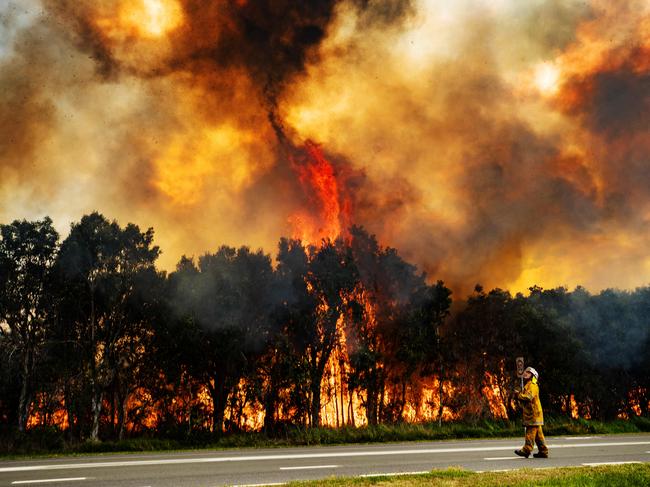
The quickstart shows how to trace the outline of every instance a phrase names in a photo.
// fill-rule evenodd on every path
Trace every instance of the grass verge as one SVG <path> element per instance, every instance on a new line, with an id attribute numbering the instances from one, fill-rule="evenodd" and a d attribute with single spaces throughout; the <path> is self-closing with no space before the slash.
<path id="1" fill-rule="evenodd" d="M 381 425 L 356 428 L 347 427 L 337 429 L 288 427 L 272 436 L 261 433 L 241 433 L 216 436 L 206 432 L 196 432 L 189 436 L 173 432 L 166 434 L 152 434 L 119 441 L 83 442 L 68 442 L 64 433 L 54 428 L 37 428 L 21 434 L 16 432 L 0 432 L 0 457 L 13 457 L 67 454 L 185 450 L 192 449 L 223 449 L 227 448 L 299 446 L 310 445 L 330 445 L 389 442 L 445 440 L 471 438 L 501 438 L 522 436 L 522 428 L 519 422 L 486 420 L 472 423 L 445 423 L 439 427 L 437 423 L 415 424 Z M 563 418 L 547 418 L 545 432 L 546 436 L 597 434 L 631 433 L 650 432 L 650 418 L 637 417 L 629 420 L 618 420 L 610 422 L 591 421 L 580 419 L 576 420 Z"/>
<path id="2" fill-rule="evenodd" d="M 413 487 L 426 485 L 448 487 L 463 487 L 548 486 L 574 487 L 581 486 L 650 486 L 650 463 L 591 467 L 573 467 L 542 469 L 525 469 L 508 472 L 497 472 L 475 473 L 460 469 L 436 470 L 426 474 L 398 476 L 388 476 L 365 478 L 342 478 L 290 483 L 291 487 L 325 487 L 360 486 Z"/>

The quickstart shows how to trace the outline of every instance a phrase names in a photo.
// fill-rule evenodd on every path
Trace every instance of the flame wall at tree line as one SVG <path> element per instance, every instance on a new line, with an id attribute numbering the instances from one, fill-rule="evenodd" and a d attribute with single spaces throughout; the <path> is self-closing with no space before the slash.
<path id="1" fill-rule="evenodd" d="M 347 426 L 360 427 L 369 424 L 362 404 L 363 396 L 359 394 L 349 395 L 339 373 L 337 360 L 334 356 L 322 388 L 324 400 L 321 415 L 321 426 L 335 428 Z M 439 384 L 437 378 L 412 384 L 409 388 L 399 421 L 413 424 L 439 421 Z M 177 424 L 187 424 L 189 428 L 211 430 L 212 405 L 210 397 L 205 388 L 196 385 L 197 394 L 175 397 L 164 409 L 173 416 Z M 508 417 L 499 386 L 495 384 L 491 375 L 486 373 L 486 384 L 481 392 L 476 394 L 473 404 L 455 410 L 450 406 L 444 406 L 442 421 L 447 422 L 473 418 L 471 408 L 489 408 L 489 416 L 495 419 L 517 419 Z M 137 434 L 147 430 L 156 431 L 163 416 L 158 405 L 146 390 L 138 390 L 129 397 L 126 408 L 129 413 L 126 428 L 129 433 Z M 251 405 L 242 391 L 229 401 L 233 406 L 227 411 L 226 420 L 232 427 L 232 431 L 261 431 L 264 424 L 264 411 L 260 405 Z M 66 431 L 69 427 L 68 415 L 60 400 L 51 397 L 46 403 L 46 395 L 42 394 L 32 405 L 27 428 L 54 426 Z M 569 395 L 564 412 L 571 418 L 592 418 L 587 408 L 581 417 L 574 395 Z M 639 398 L 645 395 L 644 389 L 629 393 L 630 408 L 638 417 L 644 413 Z M 454 387 L 451 380 L 443 384 L 443 402 L 457 404 L 458 400 L 454 397 L 461 387 Z M 617 417 L 628 420 L 630 413 L 622 412 Z M 277 419 L 282 421 L 284 412 L 278 410 Z M 387 393 L 385 402 L 390 402 L 391 393 Z M 107 402 L 105 409 L 111 412 L 112 408 Z M 391 391 L 398 397 L 402 391 Z M 245 390 L 245 384 L 240 384 L 240 390 Z M 107 416 L 106 420 L 110 424 L 111 418 Z M 650 402 L 645 409 L 650 410 Z M 113 417 L 113 424 L 117 424 Z"/>

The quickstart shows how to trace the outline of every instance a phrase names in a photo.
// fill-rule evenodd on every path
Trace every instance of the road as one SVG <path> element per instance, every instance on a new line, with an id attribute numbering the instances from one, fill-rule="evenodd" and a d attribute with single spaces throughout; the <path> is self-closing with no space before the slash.
<path id="1" fill-rule="evenodd" d="M 456 466 L 475 471 L 488 471 L 512 469 L 591 465 L 610 463 L 650 462 L 650 434 L 633 434 L 572 437 L 547 437 L 550 459 L 518 458 L 512 452 L 523 444 L 519 439 L 397 443 L 368 445 L 231 450 L 149 454 L 104 455 L 35 460 L 0 461 L 0 486 L 10 485 L 84 487 L 90 486 L 163 487 L 279 484 L 294 480 L 314 479 L 332 476 L 352 476 L 420 472 Z"/>

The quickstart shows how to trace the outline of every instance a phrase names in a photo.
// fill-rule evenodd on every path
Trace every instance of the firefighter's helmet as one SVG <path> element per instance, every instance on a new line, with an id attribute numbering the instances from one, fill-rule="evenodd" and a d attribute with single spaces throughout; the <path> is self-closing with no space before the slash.
<path id="1" fill-rule="evenodd" d="M 523 371 L 526 372 L 530 372 L 537 380 L 539 377 L 539 375 L 537 371 L 532 367 L 528 367 Z"/>

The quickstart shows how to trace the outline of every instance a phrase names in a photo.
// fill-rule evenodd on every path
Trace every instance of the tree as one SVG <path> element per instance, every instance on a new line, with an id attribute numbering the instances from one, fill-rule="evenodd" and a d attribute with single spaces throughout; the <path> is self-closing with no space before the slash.
<path id="1" fill-rule="evenodd" d="M 315 296 L 317 304 L 308 320 L 300 320 L 304 327 L 298 332 L 305 337 L 308 378 L 310 397 L 310 423 L 312 427 L 320 427 L 321 391 L 321 384 L 326 366 L 332 353 L 338 342 L 342 328 L 336 325 L 344 318 L 348 299 L 358 283 L 358 272 L 350 249 L 346 246 L 341 238 L 334 241 L 323 241 L 320 247 L 312 249 L 307 272 L 307 285 L 309 292 Z"/>
<path id="2" fill-rule="evenodd" d="M 358 281 L 357 271 L 350 250 L 340 238 L 335 241 L 325 240 L 317 247 L 304 248 L 299 241 L 281 241 L 278 257 L 278 272 L 290 291 L 290 299 L 284 300 L 286 325 L 290 346 L 295 352 L 293 389 L 298 411 L 306 414 L 310 425 L 317 428 L 320 424 L 321 394 L 321 384 L 328 361 L 338 343 L 343 326 L 342 322 L 348 304 L 348 300 Z M 306 403 L 301 402 L 306 396 Z"/>
<path id="3" fill-rule="evenodd" d="M 278 264 L 276 272 L 278 279 L 279 290 L 282 297 L 282 305 L 278 318 L 287 342 L 285 349 L 289 354 L 289 365 L 291 372 L 287 386 L 290 391 L 288 409 L 293 409 L 294 413 L 293 421 L 302 424 L 308 423 L 311 417 L 311 374 L 309 365 L 308 352 L 314 333 L 314 317 L 319 301 L 308 281 L 309 263 L 310 257 L 306 249 L 299 240 L 281 239 L 277 258 Z M 283 368 L 283 364 L 271 366 L 275 369 L 276 381 L 281 382 L 278 368 Z M 268 401 L 278 402 L 273 396 L 273 391 L 268 391 Z"/>
<path id="4" fill-rule="evenodd" d="M 473 415 L 482 416 L 492 412 L 488 398 L 481 392 L 486 388 L 492 388 L 491 382 L 495 381 L 499 388 L 501 403 L 506 406 L 506 413 L 512 413 L 510 394 L 513 385 L 513 378 L 508 359 L 514 360 L 521 348 L 521 340 L 517 331 L 516 318 L 519 311 L 510 293 L 498 288 L 485 293 L 481 286 L 477 285 L 474 293 L 468 298 L 466 307 L 457 313 L 453 321 L 450 338 L 453 342 L 455 361 L 463 364 L 466 412 Z"/>
<path id="5" fill-rule="evenodd" d="M 399 399 L 395 399 L 388 419 L 395 420 L 401 418 L 406 401 L 406 386 L 414 372 L 426 362 L 435 359 L 433 352 L 436 348 L 436 331 L 448 314 L 450 292 L 441 281 L 433 286 L 427 286 L 424 274 L 418 272 L 416 267 L 403 260 L 393 248 L 384 248 L 379 245 L 374 235 L 370 235 L 361 227 L 354 226 L 349 230 L 352 237 L 350 246 L 360 277 L 358 286 L 352 296 L 349 305 L 352 310 L 347 340 L 351 365 L 350 388 L 364 390 L 366 412 L 369 424 L 377 424 L 382 418 L 383 398 L 387 380 L 400 389 Z"/>
<path id="6" fill-rule="evenodd" d="M 451 290 L 446 287 L 442 281 L 437 281 L 436 284 L 422 286 L 415 290 L 408 302 L 400 307 L 397 313 L 397 325 L 395 331 L 395 356 L 404 371 L 402 375 L 402 394 L 401 405 L 402 411 L 406 401 L 405 392 L 407 380 L 417 371 L 422 376 L 429 376 L 437 374 L 439 383 L 439 406 L 438 417 L 441 418 L 443 405 L 442 396 L 442 389 L 444 366 L 444 352 L 441 340 L 441 331 L 450 312 L 451 300 Z"/>
<path id="7" fill-rule="evenodd" d="M 15 353 L 18 358 L 21 381 L 18 408 L 18 428 L 22 432 L 26 427 L 33 390 L 34 371 L 38 363 L 42 350 L 47 327 L 52 316 L 53 304 L 49 288 L 51 273 L 57 252 L 58 234 L 53 227 L 51 219 L 47 217 L 42 220 L 31 222 L 17 220 L 8 225 L 0 225 L 0 328 L 0 333 L 11 349 L 11 354 Z"/>
<path id="8" fill-rule="evenodd" d="M 137 346 L 134 342 L 144 336 L 141 327 L 144 323 L 140 314 L 134 312 L 133 304 L 143 274 L 155 272 L 154 264 L 160 252 L 158 247 L 153 245 L 153 229 L 141 232 L 138 226 L 129 223 L 123 230 L 115 221 L 110 222 L 102 215 L 96 212 L 82 217 L 80 222 L 72 225 L 70 234 L 62 244 L 57 265 L 61 286 L 61 317 L 62 333 L 67 340 L 75 337 L 81 349 L 80 365 L 88 378 L 90 389 L 91 426 L 90 439 L 98 440 L 100 422 L 105 394 L 119 377 L 120 371 L 132 364 Z"/>
<path id="9" fill-rule="evenodd" d="M 278 407 L 283 399 L 286 411 L 294 411 L 293 421 L 303 423 L 309 414 L 308 391 L 305 385 L 308 383 L 307 363 L 304 353 L 306 346 L 303 340 L 305 336 L 299 331 L 307 327 L 317 305 L 316 297 L 309 292 L 306 279 L 309 260 L 306 250 L 299 241 L 282 238 L 279 243 L 277 259 L 278 265 L 275 271 L 274 290 L 276 297 L 276 305 L 272 318 L 272 328 L 266 353 L 258 363 L 257 377 L 260 400 L 264 408 L 264 431 L 271 433 L 276 430 Z"/>
<path id="10" fill-rule="evenodd" d="M 213 404 L 213 431 L 222 432 L 228 396 L 234 392 L 242 378 L 254 367 L 256 358 L 263 352 L 268 341 L 271 314 L 275 306 L 270 288 L 273 281 L 273 271 L 269 256 L 260 251 L 253 253 L 246 246 L 236 249 L 224 246 L 215 253 L 200 257 L 198 267 L 186 259 L 170 277 L 172 281 L 172 293 L 178 319 L 183 320 L 187 328 L 186 337 L 193 339 L 195 360 L 190 360 L 189 365 L 194 375 L 202 381 L 211 396 Z"/>

